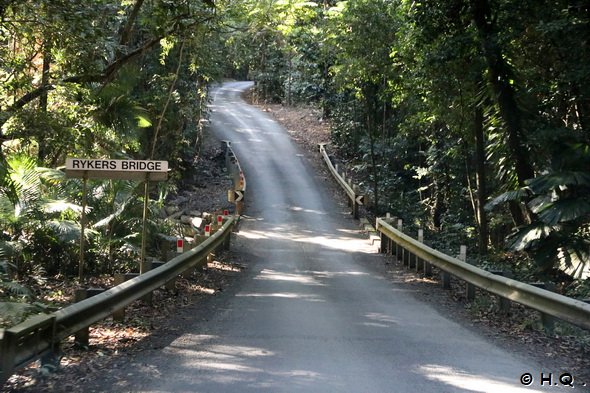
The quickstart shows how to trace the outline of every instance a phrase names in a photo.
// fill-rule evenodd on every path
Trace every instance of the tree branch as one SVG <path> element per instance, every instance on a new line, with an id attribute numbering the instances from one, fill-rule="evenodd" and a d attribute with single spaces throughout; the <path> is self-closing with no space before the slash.
<path id="1" fill-rule="evenodd" d="M 89 74 L 77 75 L 65 78 L 55 84 L 48 83 L 39 86 L 23 96 L 19 99 L 4 112 L 9 116 L 2 116 L 0 123 L 0 127 L 10 118 L 10 115 L 41 96 L 47 92 L 55 89 L 55 86 L 68 83 L 101 83 L 106 84 L 113 80 L 115 75 L 125 64 L 157 44 L 166 35 L 163 35 L 146 42 L 141 46 L 134 50 L 119 58 L 105 68 L 104 72 L 99 74 Z"/>
<path id="2" fill-rule="evenodd" d="M 137 0 L 135 4 L 131 13 L 130 14 L 126 24 L 121 34 L 119 45 L 121 46 L 125 46 L 129 43 L 131 36 L 131 32 L 136 19 L 137 19 L 140 10 L 145 0 Z"/>
<path id="3" fill-rule="evenodd" d="M 180 19 L 175 21 L 169 30 L 151 39 L 146 41 L 140 46 L 132 51 L 118 57 L 104 69 L 102 73 L 76 75 L 64 78 L 57 82 L 45 84 L 39 86 L 22 97 L 0 114 L 0 129 L 12 116 L 15 112 L 36 99 L 48 91 L 54 90 L 56 86 L 71 83 L 81 84 L 86 83 L 102 83 L 103 87 L 112 81 L 119 70 L 126 64 L 155 46 L 164 38 L 177 32 L 180 23 Z M 205 22 L 211 18 L 205 18 L 183 27 L 189 28 L 199 23 Z M 136 11 L 139 12 L 139 8 L 144 0 L 138 0 L 132 13 Z M 0 137 L 3 135 L 0 130 Z M 123 36 L 120 41 L 123 42 Z"/>
<path id="4" fill-rule="evenodd" d="M 112 63 L 106 67 L 102 76 L 103 78 L 102 82 L 105 84 L 109 83 L 114 77 L 114 76 L 126 63 L 150 49 L 157 44 L 165 37 L 170 34 L 164 34 L 146 42 L 141 46 L 130 52 L 118 58 Z"/>

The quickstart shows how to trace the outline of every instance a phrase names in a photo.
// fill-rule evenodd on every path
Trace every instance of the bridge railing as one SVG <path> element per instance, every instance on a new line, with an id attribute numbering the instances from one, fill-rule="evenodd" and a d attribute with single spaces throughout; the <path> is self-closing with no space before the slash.
<path id="1" fill-rule="evenodd" d="M 376 223 L 377 231 L 381 233 L 382 238 L 381 251 L 391 250 L 395 247 L 400 247 L 406 254 L 403 258 L 418 258 L 439 268 L 440 270 L 479 288 L 508 300 L 518 303 L 536 310 L 543 314 L 558 318 L 590 331 L 590 304 L 574 299 L 509 278 L 501 276 L 479 268 L 461 260 L 450 256 L 429 247 L 392 226 L 386 218 L 379 218 Z"/>
<path id="2" fill-rule="evenodd" d="M 423 262 L 430 269 L 430 264 L 439 268 L 446 283 L 450 275 L 467 282 L 470 287 L 469 292 L 474 293 L 472 288 L 476 287 L 498 296 L 504 301 L 512 301 L 539 311 L 541 315 L 554 317 L 568 322 L 579 327 L 590 330 L 590 304 L 580 300 L 570 298 L 539 287 L 531 284 L 526 284 L 510 278 L 481 269 L 457 258 L 452 257 L 429 247 L 423 243 L 405 234 L 400 230 L 393 227 L 387 218 L 378 218 L 376 228 L 381 236 L 381 252 L 395 250 L 396 255 L 401 254 L 403 260 L 414 259 L 414 263 Z M 351 200 L 353 204 L 353 213 L 358 219 L 358 205 L 354 204 L 355 198 L 362 196 L 352 184 L 346 182 L 328 156 L 323 143 L 319 147 L 322 156 L 329 170 Z"/>
<path id="3" fill-rule="evenodd" d="M 329 157 L 325 148 L 325 144 L 319 144 L 319 151 L 327 165 L 328 169 L 335 179 L 345 192 L 349 199 L 349 205 L 351 206 L 353 217 L 359 219 L 359 206 L 362 206 L 365 202 L 365 196 L 359 192 L 349 179 L 348 183 L 343 174 L 338 173 L 338 168 L 333 165 Z"/>
<path id="4" fill-rule="evenodd" d="M 0 338 L 0 386 L 13 374 L 15 370 L 51 353 L 60 341 L 122 309 L 134 301 L 143 297 L 180 275 L 185 271 L 205 264 L 209 255 L 220 248 L 228 248 L 232 229 L 237 220 L 236 216 L 230 216 L 219 230 L 204 242 L 191 250 L 176 257 L 159 267 L 87 299 L 78 302 L 50 314 L 36 315 L 13 327 L 4 330 Z"/>
<path id="5" fill-rule="evenodd" d="M 239 220 L 241 205 L 236 206 L 236 215 L 226 218 L 221 228 L 199 245 L 192 249 L 147 272 L 93 296 L 72 304 L 53 313 L 36 315 L 15 326 L 5 329 L 0 329 L 0 386 L 2 386 L 15 371 L 38 359 L 51 358 L 62 340 L 81 331 L 113 314 L 118 313 L 135 300 L 148 296 L 156 289 L 166 285 L 188 270 L 205 265 L 209 256 L 220 248 L 228 249 L 233 228 Z M 246 187 L 246 180 L 238 160 L 227 141 L 228 152 L 226 163 L 228 170 L 233 177 L 235 190 L 244 192 Z"/>

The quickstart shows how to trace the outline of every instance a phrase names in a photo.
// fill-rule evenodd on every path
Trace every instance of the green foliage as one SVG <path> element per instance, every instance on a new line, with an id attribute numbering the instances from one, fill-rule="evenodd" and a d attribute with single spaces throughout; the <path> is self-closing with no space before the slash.
<path id="1" fill-rule="evenodd" d="M 508 245 L 531 254 L 542 271 L 557 267 L 577 275 L 588 265 L 589 191 L 590 112 L 589 57 L 590 15 L 584 1 L 532 3 L 512 0 L 450 1 L 302 1 L 248 0 L 239 2 L 190 0 L 149 2 L 93 0 L 82 3 L 30 0 L 8 3 L 1 14 L 0 79 L 0 230 L 0 259 L 11 261 L 22 273 L 44 263 L 49 271 L 72 271 L 75 258 L 82 189 L 80 181 L 64 179 L 55 169 L 70 156 L 168 159 L 179 181 L 198 155 L 209 82 L 222 77 L 249 77 L 255 81 L 255 95 L 261 100 L 289 104 L 317 102 L 333 123 L 332 138 L 375 202 L 375 215 L 388 211 L 425 226 L 451 249 L 457 241 L 471 241 L 482 219 L 490 224 L 492 244 L 512 230 Z M 90 182 L 88 254 L 96 258 L 96 272 L 127 263 L 136 252 L 142 190 L 133 182 Z M 492 190 L 486 217 L 478 210 Z M 477 149 L 476 136 L 483 134 L 483 154 Z"/>
<path id="2" fill-rule="evenodd" d="M 11 272 L 16 268 L 7 262 L 0 260 L 0 328 L 9 327 L 22 321 L 29 315 L 38 312 L 38 307 L 26 302 L 33 299 L 33 295 L 29 288 L 13 280 Z M 2 255 L 0 252 L 0 259 Z"/>
<path id="3" fill-rule="evenodd" d="M 62 166 L 67 157 L 106 157 L 140 159 L 167 159 L 174 170 L 174 180 L 182 179 L 185 171 L 191 170 L 202 139 L 202 120 L 206 115 L 208 82 L 222 76 L 223 39 L 219 34 L 225 9 L 236 12 L 233 3 L 195 0 L 146 2 L 130 1 L 93 0 L 83 3 L 28 0 L 20 2 L 11 2 L 2 8 L 0 57 L 4 61 L 0 73 L 0 194 L 0 260 L 10 261 L 15 267 L 15 275 L 24 276 L 42 267 L 46 274 L 73 274 L 77 269 L 79 246 L 82 181 L 64 179 L 63 172 L 48 168 Z M 142 209 L 143 188 L 136 182 L 97 182 L 89 181 L 86 238 L 90 272 L 112 271 L 128 265 L 137 255 Z"/>
<path id="4" fill-rule="evenodd" d="M 554 151 L 555 157 L 552 161 L 552 167 L 546 174 L 538 176 L 528 181 L 525 187 L 515 191 L 506 192 L 493 200 L 490 207 L 504 202 L 525 200 L 534 217 L 532 223 L 517 229 L 509 239 L 509 244 L 512 249 L 530 251 L 534 256 L 539 268 L 544 271 L 548 271 L 554 267 L 560 267 L 574 276 L 588 275 L 585 270 L 589 263 L 590 238 L 588 228 L 590 221 L 590 175 L 577 169 L 586 167 L 590 162 L 587 145 L 576 143 L 559 144 L 560 151 Z"/>

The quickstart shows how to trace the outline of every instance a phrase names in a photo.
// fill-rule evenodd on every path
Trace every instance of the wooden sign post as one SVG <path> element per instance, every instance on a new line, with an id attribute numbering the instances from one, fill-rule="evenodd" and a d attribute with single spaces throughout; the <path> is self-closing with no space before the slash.
<path id="1" fill-rule="evenodd" d="M 145 242 L 147 212 L 148 208 L 148 191 L 149 181 L 164 181 L 168 179 L 168 161 L 140 160 L 100 159 L 67 158 L 66 163 L 66 178 L 79 178 L 83 179 L 83 202 L 81 220 L 80 254 L 79 277 L 81 283 L 83 279 L 84 265 L 86 204 L 87 196 L 87 179 L 137 180 L 145 182 L 144 205 L 142 229 L 142 244 L 140 258 L 140 274 L 144 273 L 146 240 Z"/>

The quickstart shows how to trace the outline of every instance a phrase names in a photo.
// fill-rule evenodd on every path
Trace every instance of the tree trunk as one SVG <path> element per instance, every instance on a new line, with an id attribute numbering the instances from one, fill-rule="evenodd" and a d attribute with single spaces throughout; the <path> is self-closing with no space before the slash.
<path id="1" fill-rule="evenodd" d="M 51 44 L 46 40 L 43 45 L 43 56 L 42 75 L 41 84 L 45 86 L 45 85 L 49 85 L 49 75 L 52 58 L 51 57 Z M 45 141 L 39 140 L 38 142 L 39 146 L 38 155 L 40 162 L 44 162 L 47 157 L 48 153 L 48 149 L 51 150 L 51 148 L 48 143 L 45 143 Z M 44 113 L 46 113 L 48 108 L 48 99 L 49 91 L 45 89 L 39 97 L 39 110 Z"/>
<path id="2" fill-rule="evenodd" d="M 444 212 L 446 209 L 444 201 L 444 195 L 439 182 L 436 176 L 433 180 L 433 190 L 434 204 L 432 208 L 432 222 L 433 226 L 436 230 L 440 230 L 442 226 L 442 219 Z"/>
<path id="3" fill-rule="evenodd" d="M 375 151 L 376 135 L 378 133 L 376 117 L 378 113 L 377 96 L 377 86 L 371 83 L 367 83 L 364 87 L 365 102 L 365 106 L 367 121 L 367 134 L 369 139 L 369 143 L 371 164 L 371 169 L 373 177 L 372 182 L 374 197 L 374 208 L 376 213 L 379 213 L 380 194 L 379 191 L 379 172 L 377 166 L 378 162 L 377 155 Z"/>
<path id="4" fill-rule="evenodd" d="M 519 186 L 524 186 L 525 181 L 534 177 L 534 172 L 524 135 L 522 113 L 517 104 L 515 89 L 511 81 L 513 78 L 509 67 L 499 47 L 489 0 L 472 0 L 473 19 L 477 29 L 484 56 L 487 64 L 490 85 L 492 86 L 500 113 L 505 125 L 508 146 L 510 157 L 513 162 Z M 516 208 L 511 205 L 511 211 L 516 226 L 531 222 L 531 217 L 526 208 Z"/>
<path id="5" fill-rule="evenodd" d="M 120 47 L 124 47 L 128 45 L 130 41 L 133 28 L 133 26 L 138 17 L 141 8 L 145 0 L 137 0 L 133 7 L 133 8 L 120 35 L 120 39 L 119 43 Z M 121 52 L 118 53 L 121 54 Z"/>
<path id="6" fill-rule="evenodd" d="M 483 122 L 484 118 L 483 111 L 480 107 L 476 107 L 474 115 L 475 156 L 477 199 L 476 207 L 477 209 L 477 218 L 479 230 L 478 248 L 480 254 L 487 254 L 488 248 L 488 228 L 487 215 L 485 209 L 485 205 L 487 197 L 487 185 L 485 169 L 485 139 Z"/>

